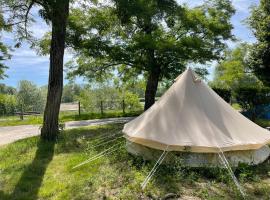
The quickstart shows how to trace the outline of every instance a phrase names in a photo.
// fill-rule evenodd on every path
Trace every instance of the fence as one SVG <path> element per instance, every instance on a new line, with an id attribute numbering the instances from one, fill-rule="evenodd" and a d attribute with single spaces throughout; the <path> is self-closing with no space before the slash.
<path id="1" fill-rule="evenodd" d="M 12 110 L 8 112 L 4 112 L 0 113 L 0 121 L 10 120 L 14 120 L 16 116 L 19 116 L 19 119 L 23 120 L 24 118 L 24 116 L 37 116 L 41 114 L 41 112 L 37 111 L 32 111 L 34 110 L 28 111 L 24 110 L 24 109 L 23 105 L 18 105 L 20 106 L 14 106 Z M 0 110 L 3 111 L 4 111 L 4 109 Z"/>
<path id="2" fill-rule="evenodd" d="M 123 115 L 136 112 L 142 111 L 144 103 L 144 101 L 140 102 L 139 104 L 137 103 L 127 102 L 124 100 L 109 100 L 105 101 L 103 100 L 99 100 L 101 101 L 97 101 L 89 107 L 84 107 L 82 103 L 80 102 L 65 103 L 61 103 L 60 110 L 62 116 L 65 115 L 77 115 L 81 116 L 83 114 L 98 114 L 108 116 L 105 114 L 112 114 L 116 113 L 118 115 L 123 114 Z M 22 105 L 17 107 L 15 111 L 9 114 L 0 114 L 0 121 L 13 120 L 19 120 L 17 119 L 23 120 L 32 116 L 41 117 L 43 113 L 31 110 L 25 110 Z"/>
<path id="3" fill-rule="evenodd" d="M 92 104 L 87 105 L 84 107 L 81 102 L 65 104 L 62 105 L 61 110 L 62 111 L 77 111 L 79 115 L 84 112 L 97 113 L 103 114 L 109 111 L 116 111 L 121 112 L 124 114 L 129 111 L 135 111 L 142 110 L 143 106 L 144 103 L 137 103 L 127 102 L 124 100 L 99 100 L 101 101 L 96 101 Z"/>

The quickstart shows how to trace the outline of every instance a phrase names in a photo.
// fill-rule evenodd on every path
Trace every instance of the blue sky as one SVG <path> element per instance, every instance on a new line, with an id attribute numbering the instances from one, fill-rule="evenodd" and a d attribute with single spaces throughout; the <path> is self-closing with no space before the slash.
<path id="1" fill-rule="evenodd" d="M 21 47 L 13 51 L 11 60 L 6 61 L 5 63 L 9 68 L 5 73 L 9 76 L 3 80 L 0 80 L 0 83 L 4 83 L 16 87 L 19 80 L 29 80 L 35 83 L 40 86 L 46 85 L 48 80 L 49 58 L 48 56 L 40 56 L 36 54 L 35 50 L 31 49 L 27 43 L 23 43 Z M 235 14 L 231 20 L 234 26 L 233 33 L 239 40 L 251 43 L 255 41 L 255 39 L 248 27 L 244 24 L 243 20 L 249 16 L 249 7 L 252 5 L 257 5 L 259 2 L 259 0 L 232 0 L 234 6 L 236 10 Z M 32 13 L 36 20 L 36 23 L 33 23 L 30 30 L 31 30 L 36 38 L 41 38 L 43 34 L 50 30 L 50 27 L 43 22 L 37 15 L 37 9 L 33 9 Z M 13 35 L 12 33 L 2 33 L 2 40 L 10 46 L 14 46 Z M 185 3 L 191 6 L 195 6 L 201 4 L 202 0 L 178 0 L 179 3 Z M 209 63 L 210 68 L 209 69 L 210 74 L 209 79 L 211 79 L 215 63 Z M 65 58 L 65 62 L 72 58 L 72 55 L 66 51 Z M 228 42 L 229 47 L 233 47 L 237 44 L 234 42 Z M 80 78 L 78 82 L 83 82 Z"/>

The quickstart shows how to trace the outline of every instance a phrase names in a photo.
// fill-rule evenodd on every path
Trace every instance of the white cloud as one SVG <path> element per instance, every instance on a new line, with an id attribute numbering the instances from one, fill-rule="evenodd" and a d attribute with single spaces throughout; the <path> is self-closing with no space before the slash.
<path id="1" fill-rule="evenodd" d="M 259 2 L 259 0 L 247 0 L 249 1 L 245 0 L 232 0 L 232 3 L 235 8 L 238 11 L 236 12 L 240 12 L 248 14 L 249 12 L 249 8 L 253 5 L 257 5 Z"/>

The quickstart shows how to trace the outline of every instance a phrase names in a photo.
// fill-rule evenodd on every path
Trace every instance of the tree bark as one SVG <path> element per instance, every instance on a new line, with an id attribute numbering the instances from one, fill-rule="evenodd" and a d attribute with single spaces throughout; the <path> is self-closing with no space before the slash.
<path id="1" fill-rule="evenodd" d="M 50 13 L 52 25 L 52 33 L 50 55 L 50 61 L 49 78 L 47 100 L 46 105 L 44 113 L 43 125 L 41 131 L 41 138 L 45 140 L 54 140 L 57 138 L 59 131 L 59 126 L 58 122 L 60 107 L 61 100 L 63 87 L 63 64 L 65 44 L 66 28 L 67 20 L 69 13 L 69 0 L 56 0 L 53 4 Z"/>
<path id="2" fill-rule="evenodd" d="M 146 86 L 145 95 L 145 102 L 144 109 L 145 111 L 152 106 L 155 102 L 155 98 L 158 86 L 159 79 L 161 72 L 160 67 L 157 66 L 157 67 L 152 68 L 152 69 L 149 73 Z"/>

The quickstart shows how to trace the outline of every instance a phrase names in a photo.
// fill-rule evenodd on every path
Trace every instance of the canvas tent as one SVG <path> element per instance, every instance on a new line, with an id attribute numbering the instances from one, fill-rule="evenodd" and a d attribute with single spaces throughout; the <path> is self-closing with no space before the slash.
<path id="1" fill-rule="evenodd" d="M 251 164 L 257 164 L 265 160 L 270 155 L 270 149 L 266 146 L 270 141 L 270 132 L 264 129 L 252 122 L 235 110 L 202 81 L 201 81 L 191 69 L 188 69 L 177 78 L 175 82 L 168 90 L 154 105 L 141 115 L 125 125 L 123 131 L 128 142 L 128 151 L 144 156 L 146 159 L 150 159 L 161 150 L 165 150 L 174 152 L 182 157 L 184 163 L 192 166 L 211 165 L 216 165 L 219 163 L 217 154 L 223 151 L 232 165 L 236 165 L 240 162 L 245 162 Z"/>

